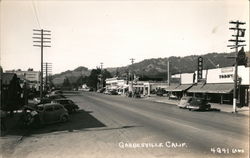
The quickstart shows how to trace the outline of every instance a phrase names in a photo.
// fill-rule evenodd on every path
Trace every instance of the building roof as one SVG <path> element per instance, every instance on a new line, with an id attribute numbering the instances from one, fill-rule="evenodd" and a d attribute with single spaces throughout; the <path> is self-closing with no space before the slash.
<path id="1" fill-rule="evenodd" d="M 192 87 L 193 84 L 183 84 L 176 87 L 176 88 L 171 91 L 178 92 L 185 91 L 191 87 Z"/>
<path id="2" fill-rule="evenodd" d="M 234 88 L 234 84 L 232 83 L 218 83 L 212 84 L 214 83 L 209 83 L 207 84 L 201 85 L 197 85 L 190 88 L 187 92 L 196 93 L 211 93 L 220 94 L 224 94 L 232 92 L 233 88 Z"/>
<path id="3" fill-rule="evenodd" d="M 2 76 L 2 84 L 5 85 L 9 85 L 15 74 L 16 73 L 3 73 Z"/>
<path id="4" fill-rule="evenodd" d="M 174 84 L 169 86 L 163 89 L 165 89 L 165 91 L 172 91 L 179 86 L 178 84 Z"/>

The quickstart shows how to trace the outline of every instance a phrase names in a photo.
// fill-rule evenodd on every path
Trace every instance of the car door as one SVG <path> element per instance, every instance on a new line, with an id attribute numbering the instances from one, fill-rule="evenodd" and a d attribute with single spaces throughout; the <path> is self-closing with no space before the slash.
<path id="1" fill-rule="evenodd" d="M 60 121 L 62 112 L 61 112 L 63 108 L 62 106 L 58 104 L 59 105 L 55 105 L 54 108 L 54 113 L 55 121 Z"/>
<path id="2" fill-rule="evenodd" d="M 50 123 L 55 122 L 55 114 L 53 105 L 49 105 L 51 106 L 46 106 L 44 110 L 44 118 L 43 116 L 44 120 L 44 123 Z"/>

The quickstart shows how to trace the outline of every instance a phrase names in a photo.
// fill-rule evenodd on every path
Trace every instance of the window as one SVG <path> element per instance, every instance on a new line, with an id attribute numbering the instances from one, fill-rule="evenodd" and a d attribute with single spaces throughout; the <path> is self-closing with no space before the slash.
<path id="1" fill-rule="evenodd" d="M 47 112 L 49 112 L 53 111 L 53 107 L 51 106 L 49 106 L 45 108 L 46 113 Z"/>
<path id="2" fill-rule="evenodd" d="M 39 106 L 38 109 L 38 111 L 43 111 L 44 109 L 44 107 L 43 106 Z"/>
<path id="3" fill-rule="evenodd" d="M 59 105 L 55 105 L 54 109 L 57 110 L 59 110 L 63 108 Z"/>

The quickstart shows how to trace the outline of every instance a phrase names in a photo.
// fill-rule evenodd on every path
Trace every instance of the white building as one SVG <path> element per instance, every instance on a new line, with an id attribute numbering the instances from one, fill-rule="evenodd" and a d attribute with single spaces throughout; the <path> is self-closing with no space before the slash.
<path id="1" fill-rule="evenodd" d="M 22 80 L 24 80 L 28 82 L 30 88 L 32 87 L 36 89 L 37 90 L 39 90 L 40 82 L 40 72 L 38 71 L 34 71 L 31 69 L 30 69 L 26 71 L 18 70 L 7 70 L 6 73 L 15 73 L 19 79 L 20 78 Z"/>
<path id="2" fill-rule="evenodd" d="M 19 79 L 20 78 L 21 78 L 31 82 L 40 82 L 40 73 L 39 71 L 27 70 L 29 71 L 15 70 L 7 70 L 6 73 L 15 73 Z"/>

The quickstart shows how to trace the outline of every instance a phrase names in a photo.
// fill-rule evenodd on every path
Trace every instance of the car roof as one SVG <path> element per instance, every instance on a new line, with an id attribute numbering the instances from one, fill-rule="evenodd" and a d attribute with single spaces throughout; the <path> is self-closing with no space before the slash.
<path id="1" fill-rule="evenodd" d="M 183 96 L 185 97 L 181 97 L 184 98 L 193 98 L 190 96 Z"/>
<path id="2" fill-rule="evenodd" d="M 61 106 L 61 104 L 55 103 L 47 103 L 45 104 L 39 104 L 38 107 L 46 107 L 50 106 L 59 105 Z"/>
<path id="3" fill-rule="evenodd" d="M 67 101 L 71 99 L 61 98 L 59 99 L 54 99 L 57 101 L 66 100 Z"/>

